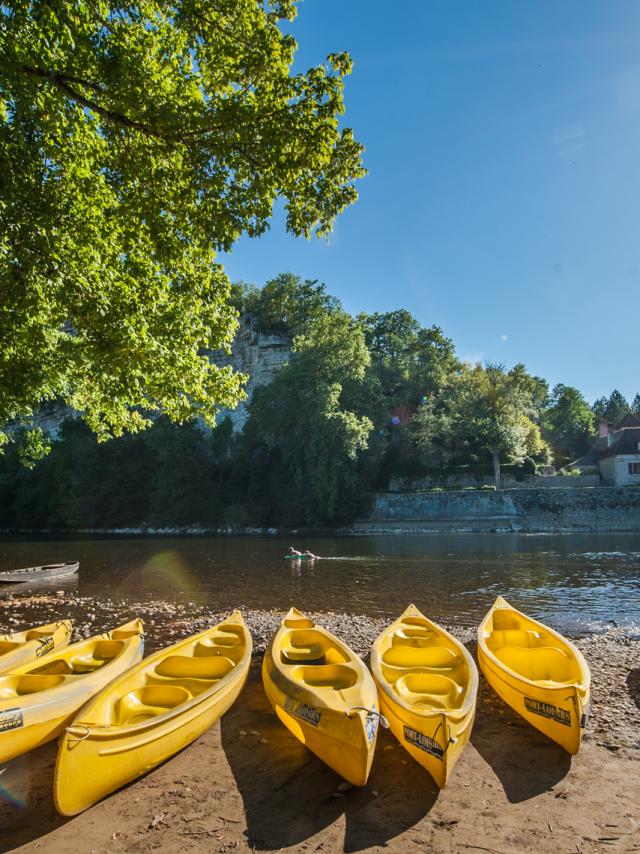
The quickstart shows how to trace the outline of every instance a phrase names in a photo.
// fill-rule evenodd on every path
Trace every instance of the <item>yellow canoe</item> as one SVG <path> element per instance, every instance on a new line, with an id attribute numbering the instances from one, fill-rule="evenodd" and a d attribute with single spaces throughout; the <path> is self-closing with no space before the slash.
<path id="1" fill-rule="evenodd" d="M 68 644 L 72 630 L 72 621 L 59 621 L 54 623 L 35 627 L 23 631 L 0 635 L 0 674 L 7 673 L 14 669 L 36 660 L 53 651 L 64 647 Z"/>
<path id="2" fill-rule="evenodd" d="M 410 605 L 400 617 L 380 634 L 373 644 L 371 655 L 371 668 L 379 693 L 381 709 L 397 739 L 412 757 L 429 772 L 439 787 L 444 787 L 453 768 L 470 736 L 475 715 L 478 684 L 477 668 L 469 652 L 459 641 L 438 625 L 425 617 L 414 605 Z"/>
<path id="3" fill-rule="evenodd" d="M 336 637 L 307 618 L 293 607 L 287 614 L 265 653 L 262 670 L 265 692 L 281 722 L 307 747 L 335 771 L 352 784 L 362 786 L 366 783 L 372 763 L 380 717 L 376 687 L 368 670 L 360 658 Z"/>
<path id="4" fill-rule="evenodd" d="M 115 679 L 86 705 L 67 728 L 60 742 L 54 777 L 54 798 L 57 809 L 63 815 L 75 815 L 115 790 L 152 769 L 195 740 L 231 706 L 244 686 L 248 675 L 252 649 L 251 637 L 240 613 L 236 611 L 223 623 L 155 653 Z"/>
<path id="5" fill-rule="evenodd" d="M 516 610 L 500 595 L 478 628 L 478 660 L 484 676 L 500 697 L 531 724 L 572 754 L 578 753 L 581 741 L 581 735 L 587 719 L 590 682 L 589 668 L 580 651 L 568 640 L 552 629 Z"/>
<path id="6" fill-rule="evenodd" d="M 135 620 L 114 630 L 50 653 L 38 661 L 13 670 L 9 675 L 0 676 L 0 763 L 9 760 L 58 736 L 88 699 L 116 676 L 141 659 L 143 650 L 143 624 L 141 620 Z"/>

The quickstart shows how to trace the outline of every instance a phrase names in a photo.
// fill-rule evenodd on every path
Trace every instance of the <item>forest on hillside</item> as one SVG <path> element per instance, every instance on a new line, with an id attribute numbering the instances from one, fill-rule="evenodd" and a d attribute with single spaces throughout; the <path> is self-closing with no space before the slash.
<path id="1" fill-rule="evenodd" d="M 445 480 L 450 473 L 492 474 L 498 487 L 505 468 L 519 479 L 552 462 L 559 468 L 580 457 L 592 443 L 599 416 L 618 424 L 628 413 L 640 414 L 640 394 L 631 403 L 617 390 L 590 405 L 576 388 L 561 383 L 551 388 L 544 379 L 530 374 L 524 365 L 464 364 L 456 355 L 454 344 L 437 326 L 424 327 L 406 310 L 350 316 L 322 284 L 285 272 L 260 288 L 240 282 L 232 286 L 232 303 L 238 312 L 252 316 L 255 329 L 291 338 L 291 356 L 270 384 L 257 390 L 248 405 L 248 419 L 241 433 L 233 433 L 228 417 L 211 430 L 194 422 L 175 424 L 160 417 L 149 430 L 100 443 L 80 418 L 66 419 L 49 455 L 28 469 L 19 458 L 19 443 L 9 444 L 0 460 L 0 528 L 50 530 L 135 527 L 319 526 L 346 523 L 365 512 L 375 491 L 384 490 L 394 478 Z"/>

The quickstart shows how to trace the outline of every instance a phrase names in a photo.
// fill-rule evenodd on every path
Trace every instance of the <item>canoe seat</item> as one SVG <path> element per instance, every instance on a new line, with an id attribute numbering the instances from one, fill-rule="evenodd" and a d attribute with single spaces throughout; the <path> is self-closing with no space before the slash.
<path id="1" fill-rule="evenodd" d="M 399 678 L 395 683 L 395 689 L 399 696 L 407 703 L 417 709 L 436 709 L 457 708 L 462 704 L 464 692 L 462 686 L 453 680 L 443 675 L 422 673 L 411 673 Z"/>
<path id="2" fill-rule="evenodd" d="M 11 651 L 18 647 L 23 645 L 19 642 L 0 641 L 0 655 Z"/>
<path id="3" fill-rule="evenodd" d="M 403 645 L 419 647 L 429 646 L 433 644 L 436 637 L 436 633 L 426 627 L 418 627 L 402 624 L 394 633 L 391 640 L 392 645 Z"/>
<path id="4" fill-rule="evenodd" d="M 494 654 L 500 661 L 512 670 L 532 681 L 538 681 L 562 683 L 575 681 L 579 674 L 575 660 L 567 653 L 558 647 L 546 647 L 528 648 L 507 646 L 494 650 Z"/>
<path id="5" fill-rule="evenodd" d="M 63 659 L 57 659 L 35 669 L 30 672 L 34 674 L 51 675 L 74 675 L 74 670 L 67 660 Z"/>
<path id="6" fill-rule="evenodd" d="M 0 700 L 22 696 L 54 688 L 61 684 L 65 681 L 65 677 L 61 675 L 43 675 L 25 674 L 20 676 L 11 676 L 0 678 Z"/>
<path id="7" fill-rule="evenodd" d="M 283 648 L 281 652 L 284 663 L 296 663 L 307 660 L 310 661 L 324 662 L 324 650 L 321 644 L 310 644 L 306 646 L 290 646 Z"/>
<path id="8" fill-rule="evenodd" d="M 330 639 L 316 630 L 296 629 L 289 632 L 283 639 L 281 649 L 281 660 L 286 664 L 297 663 L 304 661 L 310 664 L 323 665 L 346 663 L 349 657 L 336 646 L 332 644 Z"/>
<path id="9" fill-rule="evenodd" d="M 382 662 L 387 665 L 404 668 L 425 667 L 443 669 L 449 669 L 458 666 L 461 662 L 461 658 L 453 650 L 441 646 L 417 647 L 397 644 L 392 646 L 383 653 Z"/>
<path id="10" fill-rule="evenodd" d="M 315 624 L 307 618 L 300 616 L 302 617 L 295 617 L 289 618 L 284 620 L 284 626 L 288 628 L 295 629 L 313 629 Z"/>
<path id="11" fill-rule="evenodd" d="M 233 633 L 229 631 L 219 631 L 212 635 L 202 639 L 194 646 L 194 656 L 219 655 L 219 648 L 230 648 L 243 645 L 243 639 L 241 634 Z"/>
<path id="12" fill-rule="evenodd" d="M 195 657 L 180 655 L 171 655 L 161 661 L 155 668 L 155 673 L 159 676 L 175 679 L 195 679 L 218 680 L 227 675 L 234 667 L 234 662 L 224 656 L 219 655 L 204 657 Z"/>
<path id="13" fill-rule="evenodd" d="M 514 612 L 510 609 L 506 609 L 496 608 L 493 613 L 493 626 L 494 630 L 517 630 L 522 629 L 524 622 L 522 617 Z"/>
<path id="14" fill-rule="evenodd" d="M 358 672 L 349 665 L 341 664 L 330 664 L 325 666 L 309 665 L 297 667 L 292 674 L 293 679 L 300 681 L 314 688 L 326 688 L 338 691 L 351 687 L 358 682 Z"/>
<path id="15" fill-rule="evenodd" d="M 138 723 L 155 716 L 162 714 L 187 702 L 193 695 L 183 687 L 170 685 L 151 685 L 130 692 L 119 700 L 117 710 L 117 723 L 121 725 Z"/>
<path id="16" fill-rule="evenodd" d="M 539 646 L 544 643 L 543 636 L 540 632 L 531 630 L 516 630 L 512 629 L 498 630 L 494 630 L 487 639 L 487 646 L 492 650 L 508 646 L 529 648 Z"/>
<path id="17" fill-rule="evenodd" d="M 69 659 L 69 663 L 71 667 L 71 672 L 78 674 L 88 673 L 99 669 L 112 660 L 122 651 L 123 645 L 122 641 L 112 640 L 103 640 L 96 643 L 93 649 L 89 651 L 86 655 L 75 656 Z"/>

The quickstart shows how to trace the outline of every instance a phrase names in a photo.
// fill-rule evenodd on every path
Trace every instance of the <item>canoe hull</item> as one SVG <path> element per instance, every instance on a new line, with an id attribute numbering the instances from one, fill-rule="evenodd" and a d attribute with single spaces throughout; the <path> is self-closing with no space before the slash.
<path id="1" fill-rule="evenodd" d="M 374 642 L 371 654 L 371 667 L 380 698 L 381 709 L 388 721 L 392 732 L 411 757 L 426 769 L 440 789 L 445 787 L 453 769 L 470 738 L 475 716 L 478 682 L 478 675 L 475 663 L 463 644 L 441 627 L 424 616 L 414 605 L 410 605 L 398 619 L 384 630 Z"/>
<path id="2" fill-rule="evenodd" d="M 590 682 L 589 668 L 578 649 L 559 633 L 512 607 L 502 597 L 498 597 L 478 628 L 478 660 L 482 673 L 500 698 L 529 723 L 572 755 L 578 753 L 588 713 Z"/>
<path id="3" fill-rule="evenodd" d="M 391 731 L 410 756 L 428 772 L 440 789 L 445 787 L 455 766 L 471 736 L 475 715 L 475 705 L 470 713 L 460 720 L 453 722 L 444 715 L 420 716 L 411 714 L 394 703 L 389 702 L 381 691 L 381 709 L 388 721 Z"/>
<path id="4" fill-rule="evenodd" d="M 573 755 L 579 751 L 587 710 L 575 687 L 559 689 L 547 689 L 525 684 L 513 678 L 495 666 L 482 651 L 478 648 L 478 659 L 480 668 L 486 680 L 501 699 L 530 724 Z"/>
<path id="5" fill-rule="evenodd" d="M 365 786 L 370 772 L 374 753 L 366 731 L 362 715 L 355 712 L 350 719 L 342 712 L 314 707 L 309 699 L 297 701 L 293 699 L 278 688 L 263 670 L 263 680 L 266 694 L 277 716 L 287 729 L 314 754 L 344 779 L 356 786 Z"/>
<path id="6" fill-rule="evenodd" d="M 91 643 L 114 643 L 113 631 L 48 654 L 39 661 L 14 670 L 8 675 L 0 677 L 0 763 L 10 760 L 57 737 L 72 720 L 79 709 L 96 693 L 116 676 L 141 659 L 143 646 L 141 621 L 134 621 L 137 630 L 123 641 L 117 657 L 95 670 L 81 676 L 65 674 L 61 664 L 73 658 L 79 647 L 83 653 Z"/>
<path id="7" fill-rule="evenodd" d="M 361 660 L 344 643 L 295 609 L 291 609 L 270 644 L 263 659 L 262 674 L 265 692 L 279 719 L 291 733 L 328 766 L 353 785 L 364 786 L 368 778 L 374 754 L 379 721 L 377 689 L 370 674 Z"/>
<path id="8" fill-rule="evenodd" d="M 206 692 L 201 700 L 196 696 L 191 703 L 186 704 L 183 712 L 172 715 L 161 714 L 142 722 L 129 725 L 100 726 L 96 722 L 109 694 L 112 707 L 127 700 L 131 693 L 135 671 L 152 668 L 155 662 L 165 662 L 178 645 L 159 651 L 110 685 L 78 714 L 61 738 L 54 775 L 54 801 L 58 812 L 66 816 L 76 815 L 111 793 L 153 769 L 196 740 L 228 710 L 243 689 L 248 676 L 251 654 L 251 638 L 239 614 L 226 623 L 242 627 L 244 654 L 229 679 L 212 693 Z M 153 685 L 153 690 L 165 690 L 167 699 L 175 692 L 177 681 L 164 685 Z M 118 690 L 118 683 L 126 680 L 125 694 Z M 196 636 L 192 640 L 212 634 L 208 631 Z M 182 683 L 193 685 L 193 679 Z"/>
<path id="9" fill-rule="evenodd" d="M 61 621 L 45 626 L 40 626 L 24 632 L 0 636 L 0 674 L 8 673 L 29 663 L 40 659 L 52 651 L 66 647 L 71 637 L 72 621 Z M 14 648 L 2 654 L 3 645 L 12 646 L 16 644 Z"/>

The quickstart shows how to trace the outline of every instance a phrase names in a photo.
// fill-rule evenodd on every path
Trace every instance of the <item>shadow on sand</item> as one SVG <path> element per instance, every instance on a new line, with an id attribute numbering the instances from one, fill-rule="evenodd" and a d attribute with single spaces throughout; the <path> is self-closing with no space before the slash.
<path id="1" fill-rule="evenodd" d="M 343 794 L 337 791 L 341 779 L 288 732 L 275 716 L 263 691 L 258 667 L 254 667 L 244 692 L 242 704 L 237 704 L 221 719 L 221 735 L 223 748 L 243 800 L 246 813 L 248 845 L 257 849 L 275 850 L 303 842 L 344 817 L 344 840 L 340 840 L 345 852 L 355 852 L 374 845 L 384 846 L 387 842 L 414 825 L 427 815 L 436 801 L 438 790 L 428 774 L 408 757 L 389 733 L 382 731 L 378 739 L 376 754 L 368 785 L 361 789 L 355 788 Z"/>
<path id="2" fill-rule="evenodd" d="M 640 709 L 640 666 L 639 668 L 635 668 L 630 671 L 627 678 L 627 685 L 629 693 L 638 708 Z"/>
<path id="3" fill-rule="evenodd" d="M 497 696 L 480 673 L 480 679 L 476 719 L 471 738 L 472 744 L 493 770 L 499 779 L 510 802 L 517 803 L 527 800 L 549 790 L 566 776 L 571 767 L 571 756 L 565 751 L 529 724 Z"/>
<path id="4" fill-rule="evenodd" d="M 52 789 L 53 773 L 57 750 L 57 741 L 53 741 L 14 759 L 10 762 L 0 766 L 0 830 L 0 853 L 40 838 L 69 820 L 57 814 L 53 802 Z M 8 831 L 12 831 L 8 840 Z"/>

